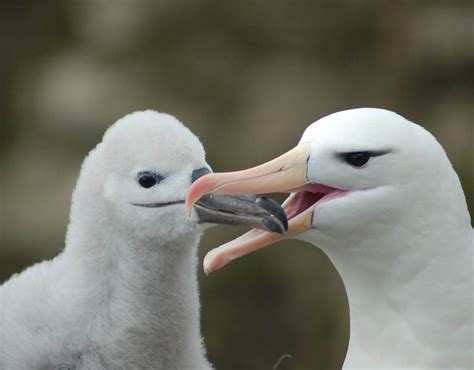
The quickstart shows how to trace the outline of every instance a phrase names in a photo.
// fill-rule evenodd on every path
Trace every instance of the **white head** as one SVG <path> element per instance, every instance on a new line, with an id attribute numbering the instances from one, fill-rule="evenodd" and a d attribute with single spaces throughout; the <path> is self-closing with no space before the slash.
<path id="1" fill-rule="evenodd" d="M 313 206 L 312 228 L 310 232 L 303 233 L 302 238 L 322 242 L 319 237 L 324 237 L 324 241 L 335 240 L 334 246 L 338 245 L 341 238 L 348 234 L 353 241 L 356 235 L 362 239 L 366 238 L 371 229 L 377 228 L 378 232 L 384 232 L 383 227 L 392 228 L 407 218 L 407 211 L 422 215 L 430 210 L 426 208 L 429 203 L 441 208 L 439 193 L 446 190 L 446 184 L 456 177 L 442 147 L 428 131 L 397 114 L 386 110 L 364 108 L 339 112 L 320 119 L 306 129 L 299 144 L 309 146 L 309 152 L 306 176 L 308 183 L 306 190 L 293 196 L 297 200 L 309 203 L 316 201 L 317 206 Z M 319 184 L 328 186 L 320 189 L 308 184 Z M 302 209 L 292 208 L 293 213 L 299 213 Z M 443 178 L 447 174 L 452 177 Z"/>
<path id="2" fill-rule="evenodd" d="M 94 224 L 106 230 L 113 226 L 112 231 L 139 240 L 163 239 L 176 238 L 183 234 L 197 231 L 197 217 L 189 218 L 182 203 L 186 192 L 191 183 L 191 177 L 194 170 L 209 167 L 205 160 L 205 152 L 198 138 L 178 120 L 170 115 L 149 110 L 129 114 L 120 119 L 107 130 L 102 141 L 88 156 L 83 164 L 80 177 L 74 194 L 71 215 L 71 222 Z"/>
<path id="3" fill-rule="evenodd" d="M 84 162 L 74 195 L 69 233 L 77 231 L 74 240 L 83 238 L 79 233 L 87 229 L 93 238 L 95 230 L 104 235 L 118 234 L 119 238 L 154 244 L 164 244 L 168 241 L 177 240 L 184 236 L 197 235 L 211 223 L 241 223 L 241 219 L 233 212 L 233 207 L 238 207 L 244 203 L 257 215 L 252 220 L 259 225 L 264 217 L 261 206 L 253 203 L 253 199 L 226 196 L 212 199 L 212 204 L 203 201 L 199 204 L 199 212 L 193 211 L 190 218 L 184 205 L 185 194 L 192 182 L 200 176 L 210 172 L 210 168 L 205 159 L 205 151 L 199 139 L 177 119 L 167 114 L 148 110 L 129 114 L 120 119 L 107 130 L 102 141 L 88 156 Z M 248 223 L 248 218 L 255 215 L 246 214 L 244 218 Z M 275 219 L 268 211 L 268 216 Z"/>
<path id="4" fill-rule="evenodd" d="M 187 202 L 191 204 L 203 194 L 213 193 L 220 194 L 253 192 L 257 193 L 286 192 L 291 193 L 283 205 L 289 220 L 288 236 L 294 236 L 319 245 L 324 249 L 345 245 L 344 239 L 352 242 L 365 239 L 373 227 L 380 233 L 386 232 L 395 225 L 411 219 L 406 213 L 413 213 L 423 223 L 423 218 L 435 212 L 430 207 L 460 209 L 459 215 L 454 214 L 452 222 L 457 222 L 456 217 L 465 217 L 466 206 L 459 182 L 441 146 L 429 132 L 395 113 L 383 109 L 363 108 L 334 113 L 313 123 L 305 131 L 298 146 L 274 160 L 248 170 L 233 173 L 213 174 L 203 177 L 193 184 L 187 196 Z M 210 253 L 206 263 L 209 271 L 220 267 L 227 262 L 251 251 L 280 240 L 282 237 L 254 231 L 244 239 L 233 241 Z M 449 189 L 450 195 L 441 197 Z M 219 265 L 213 262 L 219 256 Z"/>

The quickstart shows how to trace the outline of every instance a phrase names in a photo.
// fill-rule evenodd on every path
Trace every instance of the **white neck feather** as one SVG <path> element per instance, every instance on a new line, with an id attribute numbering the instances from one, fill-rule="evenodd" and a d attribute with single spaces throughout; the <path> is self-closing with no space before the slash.
<path id="1" fill-rule="evenodd" d="M 91 230 L 84 234 L 84 225 L 75 229 L 76 224 L 72 223 L 68 235 L 75 244 L 69 244 L 61 257 L 62 266 L 70 270 L 63 275 L 69 279 L 70 287 L 79 292 L 70 307 L 95 348 L 88 344 L 90 352 L 80 361 L 94 365 L 99 360 L 109 367 L 140 366 L 154 368 L 189 368 L 197 365 L 208 368 L 200 331 L 199 301 L 196 272 L 198 235 L 187 235 L 178 240 L 164 244 L 127 239 L 127 235 L 119 235 L 116 230 Z"/>
<path id="2" fill-rule="evenodd" d="M 450 202 L 451 210 L 437 203 L 433 204 L 434 209 L 419 209 L 415 206 L 394 224 L 373 221 L 363 233 L 349 233 L 336 240 L 318 240 L 317 245 L 321 245 L 339 272 L 344 282 L 348 296 L 350 312 L 350 341 L 344 369 L 371 368 L 398 368 L 425 369 L 458 367 L 469 368 L 473 365 L 473 319 L 472 314 L 474 306 L 473 285 L 473 236 L 469 215 L 465 206 Z"/>

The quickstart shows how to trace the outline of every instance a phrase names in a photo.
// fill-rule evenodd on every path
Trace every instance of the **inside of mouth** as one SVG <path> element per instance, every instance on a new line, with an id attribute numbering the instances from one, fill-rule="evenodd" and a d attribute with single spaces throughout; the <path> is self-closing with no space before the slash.
<path id="1" fill-rule="evenodd" d="M 291 201 L 287 205 L 287 207 L 285 207 L 285 211 L 287 214 L 288 219 L 294 218 L 296 216 L 312 206 L 323 197 L 328 193 L 313 193 L 309 191 L 299 191 L 301 192 L 293 193 Z"/>
<path id="2" fill-rule="evenodd" d="M 308 184 L 301 188 L 292 194 L 284 206 L 285 211 L 288 219 L 292 219 L 314 205 L 323 198 L 332 194 L 341 193 L 342 191 L 325 185 L 317 184 Z"/>

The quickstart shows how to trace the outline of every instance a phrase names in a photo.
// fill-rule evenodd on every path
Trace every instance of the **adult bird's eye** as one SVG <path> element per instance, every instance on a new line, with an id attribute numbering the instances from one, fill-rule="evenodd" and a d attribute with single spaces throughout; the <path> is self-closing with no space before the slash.
<path id="1" fill-rule="evenodd" d="M 139 172 L 137 180 L 140 185 L 145 188 L 150 188 L 157 184 L 158 183 L 163 179 L 160 175 L 150 172 L 147 171 L 143 172 Z"/>
<path id="2" fill-rule="evenodd" d="M 344 153 L 343 156 L 344 160 L 351 165 L 355 167 L 361 167 L 366 164 L 369 160 L 371 156 L 369 152 L 353 152 L 351 153 Z"/>

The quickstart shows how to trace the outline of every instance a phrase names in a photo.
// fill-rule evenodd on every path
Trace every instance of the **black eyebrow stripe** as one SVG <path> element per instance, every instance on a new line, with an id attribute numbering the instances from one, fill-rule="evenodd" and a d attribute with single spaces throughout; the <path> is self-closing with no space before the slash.
<path id="1" fill-rule="evenodd" d="M 383 155 L 388 154 L 392 152 L 392 150 L 386 149 L 384 150 L 361 150 L 346 152 L 338 152 L 337 155 L 341 157 L 344 157 L 348 155 L 361 153 L 362 154 L 367 154 L 372 157 L 382 156 Z"/>
<path id="2" fill-rule="evenodd" d="M 394 151 L 390 149 L 384 149 L 382 150 L 362 150 L 346 152 L 338 152 L 336 153 L 336 157 L 340 160 L 347 162 L 347 158 L 352 155 L 357 154 L 365 154 L 369 156 L 370 158 L 375 157 L 382 156 L 390 153 Z"/>
<path id="3" fill-rule="evenodd" d="M 150 176 L 154 178 L 155 178 L 156 181 L 159 182 L 163 181 L 165 178 L 165 176 L 164 176 L 159 173 L 151 171 L 146 170 L 138 172 L 137 177 L 138 180 L 141 176 Z"/>

